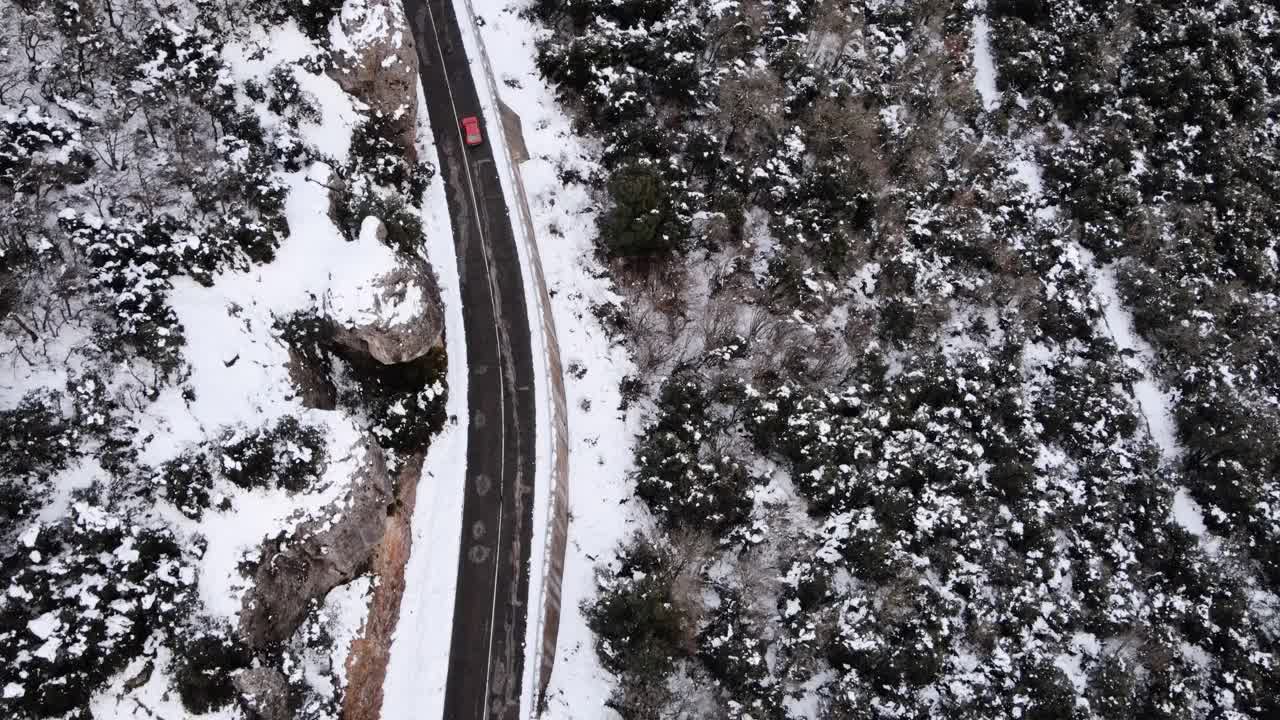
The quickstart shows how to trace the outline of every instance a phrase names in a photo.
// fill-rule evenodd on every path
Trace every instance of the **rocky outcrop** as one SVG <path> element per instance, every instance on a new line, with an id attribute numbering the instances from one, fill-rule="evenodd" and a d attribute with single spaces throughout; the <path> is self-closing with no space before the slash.
<path id="1" fill-rule="evenodd" d="M 266 667 L 259 667 L 245 670 L 236 675 L 232 681 L 240 695 L 242 706 L 247 716 L 253 720 L 290 720 L 293 716 L 289 707 L 289 689 L 286 677 L 277 669 Z"/>
<path id="2" fill-rule="evenodd" d="M 403 149 L 410 160 L 416 158 L 416 85 L 418 81 L 417 57 L 412 35 L 399 0 L 346 0 L 339 16 L 339 32 L 334 33 L 333 43 L 334 68 L 329 72 L 342 88 L 368 105 L 372 111 L 391 121 L 393 137 Z"/>
<path id="3" fill-rule="evenodd" d="M 432 268 L 424 260 L 397 255 L 397 266 L 371 282 L 372 296 L 354 321 L 336 323 L 334 341 L 349 351 L 366 356 L 383 365 L 397 365 L 418 360 L 443 343 L 444 321 L 439 289 Z M 383 224 L 375 218 L 365 218 L 362 235 L 376 235 Z"/>
<path id="4" fill-rule="evenodd" d="M 323 368 L 314 365 L 297 349 L 289 347 L 289 358 L 286 369 L 297 396 L 304 407 L 323 410 L 335 410 L 337 402 L 337 389 Z"/>
<path id="5" fill-rule="evenodd" d="M 383 541 L 375 554 L 371 570 L 379 579 L 373 590 L 365 623 L 358 637 L 353 640 L 346 667 L 347 684 L 343 699 L 342 720 L 380 720 L 386 670 L 389 663 L 391 642 L 397 628 L 405 582 L 405 571 L 412 545 L 411 521 L 416 502 L 416 489 L 421 476 L 424 453 L 416 453 L 401 471 L 397 488 L 397 501 L 388 517 Z"/>
<path id="6" fill-rule="evenodd" d="M 253 585 L 244 597 L 238 630 L 245 643 L 256 650 L 269 648 L 288 639 L 305 618 L 312 600 L 321 598 L 333 588 L 351 580 L 368 568 L 374 551 L 383 537 L 388 507 L 392 500 L 392 487 L 382 451 L 370 438 L 353 450 L 361 460 L 344 496 L 283 535 L 266 541 L 260 552 L 261 561 L 254 573 Z"/>

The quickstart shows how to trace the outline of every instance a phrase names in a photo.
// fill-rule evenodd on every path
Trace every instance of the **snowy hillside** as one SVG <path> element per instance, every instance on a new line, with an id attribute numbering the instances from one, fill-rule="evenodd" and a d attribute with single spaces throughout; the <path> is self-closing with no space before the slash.
<path id="1" fill-rule="evenodd" d="M 1280 543 L 1280 364 L 1278 358 L 1280 15 L 1263 3 L 900 0 L 761 2 L 539 0 L 488 14 L 486 26 L 516 28 L 541 77 L 513 72 L 503 79 L 518 97 L 549 86 L 586 140 L 535 150 L 533 163 L 552 163 L 564 195 L 592 197 L 593 229 L 568 221 L 550 236 L 587 234 L 620 299 L 596 308 L 635 363 L 618 390 L 646 419 L 627 476 L 640 511 L 618 526 L 613 505 L 580 510 L 594 529 L 583 543 L 622 542 L 598 555 L 595 593 L 563 621 L 568 638 L 593 640 L 594 662 L 562 646 L 546 714 L 566 718 L 1274 717 L 1280 710 Z M 552 113 L 536 127 L 555 131 Z"/>
<path id="2" fill-rule="evenodd" d="M 424 450 L 445 421 L 447 386 L 440 290 L 422 244 L 425 190 L 437 181 L 430 163 L 419 162 L 415 60 L 398 3 L 84 2 L 0 2 L 0 449 L 0 560 L 4 575 L 0 614 L 0 714 L 14 718 L 340 717 L 348 682 L 381 684 L 379 672 L 349 653 L 379 582 L 384 527 L 406 521 Z"/>

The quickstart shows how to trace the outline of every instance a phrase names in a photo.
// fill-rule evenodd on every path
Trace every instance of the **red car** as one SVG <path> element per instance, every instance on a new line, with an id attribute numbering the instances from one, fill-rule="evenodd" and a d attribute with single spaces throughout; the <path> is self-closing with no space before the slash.
<path id="1" fill-rule="evenodd" d="M 461 125 L 463 132 L 465 143 L 469 146 L 473 146 L 480 145 L 483 141 L 483 137 L 480 128 L 480 124 L 478 118 L 474 116 L 469 116 L 461 119 Z"/>

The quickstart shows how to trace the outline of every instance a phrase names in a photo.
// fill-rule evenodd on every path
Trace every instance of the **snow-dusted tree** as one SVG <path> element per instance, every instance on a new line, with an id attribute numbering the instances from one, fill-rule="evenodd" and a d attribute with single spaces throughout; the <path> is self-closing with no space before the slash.
<path id="1" fill-rule="evenodd" d="M 76 502 L 65 520 L 50 526 L 35 525 L 23 534 L 20 545 L 2 561 L 9 588 L 0 604 L 0 647 L 9 660 L 0 670 L 0 683 L 6 688 L 0 703 L 12 716 L 57 717 L 85 706 L 98 684 L 138 655 L 152 633 L 168 634 L 179 619 L 181 608 L 195 578 L 172 534 L 143 524 L 127 525 L 108 510 L 88 499 Z"/>

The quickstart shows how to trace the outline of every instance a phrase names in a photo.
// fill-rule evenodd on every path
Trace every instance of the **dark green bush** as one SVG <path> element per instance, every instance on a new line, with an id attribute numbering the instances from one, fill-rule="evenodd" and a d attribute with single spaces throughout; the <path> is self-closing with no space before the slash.
<path id="1" fill-rule="evenodd" d="M 394 250 L 408 257 L 419 257 L 423 241 L 422 219 L 417 210 L 408 203 L 405 197 L 395 192 L 380 191 L 364 183 L 356 188 L 348 187 L 338 206 L 336 222 L 348 240 L 353 241 L 359 237 L 365 218 L 373 217 L 382 221 L 387 232 L 384 242 Z"/>
<path id="2" fill-rule="evenodd" d="M 270 0 L 266 2 L 254 2 L 251 7 L 267 22 L 275 24 L 282 23 L 292 19 L 305 34 L 323 46 L 328 46 L 329 26 L 332 20 L 337 17 L 343 4 L 342 0 Z"/>
<path id="3" fill-rule="evenodd" d="M 107 220 L 68 211 L 59 216 L 59 224 L 74 245 L 82 252 L 90 270 L 89 285 L 117 329 L 103 329 L 98 338 L 112 354 L 121 357 L 135 355 L 146 358 L 168 373 L 176 370 L 184 341 L 184 330 L 167 300 L 171 277 L 181 268 L 176 236 L 183 229 L 180 222 L 169 216 L 138 221 Z"/>
<path id="4" fill-rule="evenodd" d="M 210 491 L 215 478 L 207 456 L 202 450 L 189 450 L 178 457 L 166 462 L 161 466 L 156 481 L 160 486 L 163 497 L 187 517 L 198 520 L 202 517 L 204 510 L 210 506 Z"/>
<path id="5" fill-rule="evenodd" d="M 279 487 L 292 492 L 302 492 L 320 477 L 327 462 L 327 451 L 324 433 L 320 428 L 303 424 L 293 417 L 285 416 L 273 427 L 254 430 L 235 428 L 225 431 L 219 443 L 221 474 L 234 484 L 245 489 Z"/>
<path id="6" fill-rule="evenodd" d="M 54 156 L 52 151 L 75 146 L 80 138 L 74 128 L 47 115 L 38 107 L 28 106 L 24 112 L 0 115 L 0 188 L 23 189 L 28 183 L 27 173 L 37 164 L 63 164 L 62 160 Z"/>
<path id="7" fill-rule="evenodd" d="M 0 667 L 0 684 L 19 687 L 23 692 L 14 698 L 7 691 L 0 704 L 7 717 L 58 717 L 87 706 L 91 696 L 102 684 L 140 654 L 147 640 L 155 634 L 168 635 L 179 620 L 194 575 L 174 538 L 165 530 L 124 523 L 106 508 L 87 501 L 75 504 L 69 517 L 55 526 L 45 526 L 29 547 L 23 547 L 0 562 L 0 570 L 7 579 L 9 597 L 22 599 L 0 606 L 0 651 L 9 660 Z M 30 553 L 36 552 L 43 561 L 31 563 Z M 45 648 L 49 637 L 56 641 Z"/>
<path id="8" fill-rule="evenodd" d="M 327 462 L 327 449 L 325 436 L 321 429 L 315 426 L 304 425 L 292 416 L 286 416 L 279 421 L 272 432 L 276 481 L 279 486 L 291 492 L 301 492 L 318 480 Z"/>
<path id="9" fill-rule="evenodd" d="M 670 189 L 659 171 L 651 165 L 634 163 L 618 169 L 609 179 L 608 189 L 614 208 L 609 214 L 602 216 L 599 229 L 603 243 L 612 256 L 631 257 L 664 254 L 674 249 L 683 241 L 686 230 L 676 214 Z"/>
<path id="10" fill-rule="evenodd" d="M 193 637 L 184 637 L 175 670 L 175 682 L 183 705 L 190 713 L 203 714 L 229 706 L 237 697 L 237 692 L 232 682 L 232 673 L 249 666 L 253 658 L 250 651 L 226 631 L 215 631 L 196 632 Z"/>
<path id="11" fill-rule="evenodd" d="M 784 720 L 787 716 L 782 701 L 782 693 L 772 678 L 768 661 L 768 644 L 761 636 L 759 627 L 750 617 L 737 592 L 723 593 L 712 619 L 698 635 L 698 655 L 713 676 L 725 689 L 730 698 L 746 707 L 753 718 Z"/>
<path id="12" fill-rule="evenodd" d="M 701 528 L 720 533 L 742 522 L 750 512 L 752 505 L 749 490 L 753 483 L 745 468 L 727 454 L 717 449 L 718 424 L 710 414 L 710 401 L 699 377 L 692 373 L 684 373 L 668 379 L 661 390 L 656 418 L 645 430 L 636 452 L 636 492 L 669 528 Z"/>
<path id="13" fill-rule="evenodd" d="M 413 453 L 425 449 L 430 439 L 442 428 L 446 418 L 445 412 L 447 359 L 443 348 L 436 348 L 419 360 L 398 365 L 360 364 L 352 366 L 358 386 L 358 396 L 348 400 L 354 406 L 366 409 L 374 436 L 382 447 L 404 453 Z"/>
<path id="14" fill-rule="evenodd" d="M 617 675 L 633 674 L 650 682 L 659 682 L 671 671 L 674 659 L 684 654 L 682 644 L 688 630 L 684 616 L 672 597 L 673 584 L 679 571 L 671 551 L 638 536 L 623 550 L 616 570 L 601 570 L 597 576 L 598 594 L 582 608 L 596 640 L 596 649 L 604 666 Z"/>
<path id="15" fill-rule="evenodd" d="M 14 408 L 0 411 L 0 540 L 18 528 L 18 523 L 39 507 L 48 491 L 51 476 L 65 468 L 81 450 L 78 432 L 62 413 L 60 393 L 38 391 L 27 394 Z"/>
<path id="16" fill-rule="evenodd" d="M 350 177 L 363 177 L 371 179 L 374 183 L 393 189 L 413 202 L 420 202 L 427 186 L 435 173 L 434 167 L 428 163 L 411 163 L 406 159 L 404 149 L 398 144 L 397 131 L 392 120 L 379 114 L 374 114 L 353 130 L 351 149 L 351 162 L 345 174 Z"/>
<path id="17" fill-rule="evenodd" d="M 296 128 L 301 122 L 320 122 L 321 113 L 314 100 L 302 91 L 295 75 L 295 67 L 287 64 L 282 64 L 273 69 L 268 76 L 270 94 L 265 96 L 269 110 L 282 117 L 292 126 Z"/>

